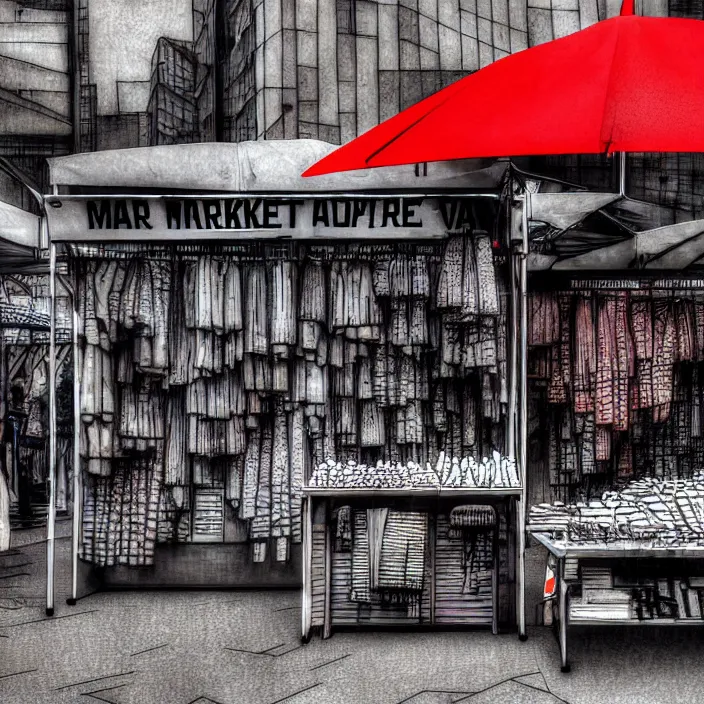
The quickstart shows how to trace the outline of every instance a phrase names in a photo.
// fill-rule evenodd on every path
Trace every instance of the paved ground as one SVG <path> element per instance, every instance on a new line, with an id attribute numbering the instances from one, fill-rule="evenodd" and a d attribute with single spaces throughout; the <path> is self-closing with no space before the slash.
<path id="1" fill-rule="evenodd" d="M 299 597 L 297 592 L 229 592 L 189 591 L 98 593 L 70 607 L 57 598 L 57 613 L 51 620 L 44 617 L 43 544 L 26 544 L 0 556 L 0 703 L 5 704 L 51 704 L 105 702 L 112 704 L 450 704 L 671 704 L 700 704 L 704 699 L 704 632 L 693 629 L 638 628 L 574 633 L 571 675 L 560 674 L 556 641 L 547 628 L 531 628 L 529 641 L 521 644 L 515 635 L 494 636 L 486 632 L 456 633 L 337 633 L 326 643 L 314 638 L 306 647 L 299 644 Z M 57 540 L 58 565 L 57 594 L 67 594 L 69 540 Z"/>

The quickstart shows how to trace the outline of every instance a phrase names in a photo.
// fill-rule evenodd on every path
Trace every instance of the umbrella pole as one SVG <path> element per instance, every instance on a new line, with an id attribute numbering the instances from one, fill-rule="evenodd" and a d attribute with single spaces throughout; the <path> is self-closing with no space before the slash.
<path id="1" fill-rule="evenodd" d="M 527 640 L 525 617 L 525 517 L 527 493 L 527 431 L 528 427 L 527 416 L 527 310 L 528 304 L 527 275 L 528 239 L 528 221 L 530 202 L 530 193 L 525 189 L 522 201 L 522 248 L 520 258 L 520 347 L 519 351 L 520 357 L 520 423 L 518 435 L 520 448 L 519 467 L 521 482 L 521 494 L 517 506 L 517 548 L 518 554 L 517 577 L 517 615 L 519 639 L 523 641 Z"/>
<path id="2" fill-rule="evenodd" d="M 517 272 L 515 257 L 511 252 L 508 263 L 511 304 L 511 312 L 509 362 L 510 375 L 506 445 L 506 454 L 511 460 L 516 458 L 516 445 L 515 441 L 516 429 L 517 381 L 518 311 L 519 300 L 516 286 Z M 508 238 L 511 243 L 511 212 L 509 211 Z M 509 201 L 510 209 L 514 206 Z"/>
<path id="3" fill-rule="evenodd" d="M 55 330 L 56 326 L 56 244 L 50 243 L 50 335 L 49 358 L 49 465 L 48 469 L 49 501 L 47 525 L 47 541 L 46 604 L 46 616 L 54 616 L 55 541 L 56 495 L 56 352 Z"/>
<path id="4" fill-rule="evenodd" d="M 624 198 L 626 194 L 626 152 L 619 152 L 619 195 Z"/>

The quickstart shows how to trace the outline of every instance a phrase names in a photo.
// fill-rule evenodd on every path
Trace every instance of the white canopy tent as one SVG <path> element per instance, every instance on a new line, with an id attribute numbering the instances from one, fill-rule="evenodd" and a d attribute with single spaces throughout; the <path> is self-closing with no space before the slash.
<path id="1" fill-rule="evenodd" d="M 39 252 L 42 245 L 41 239 L 43 226 L 41 217 L 6 202 L 0 201 L 0 273 L 22 273 L 31 274 L 48 272 L 48 261 L 40 259 Z"/>

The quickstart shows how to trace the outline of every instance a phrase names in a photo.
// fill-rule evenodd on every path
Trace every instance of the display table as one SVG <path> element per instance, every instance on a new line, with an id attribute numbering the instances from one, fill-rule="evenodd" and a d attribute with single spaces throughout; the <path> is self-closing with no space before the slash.
<path id="1" fill-rule="evenodd" d="M 572 625 L 586 626 L 605 625 L 661 625 L 665 626 L 680 625 L 704 625 L 703 618 L 664 618 L 660 617 L 647 619 L 631 618 L 570 618 L 570 589 L 578 584 L 579 580 L 566 577 L 566 564 L 568 559 L 581 560 L 592 560 L 617 562 L 621 564 L 625 561 L 637 561 L 663 559 L 689 561 L 701 561 L 704 556 L 704 546 L 695 545 L 661 546 L 651 546 L 646 543 L 640 544 L 634 541 L 617 541 L 600 544 L 570 543 L 563 540 L 555 540 L 550 535 L 542 533 L 532 533 L 533 537 L 549 551 L 557 560 L 556 580 L 558 611 L 559 639 L 562 672 L 570 672 L 570 665 L 568 659 L 568 627 Z"/>
<path id="2" fill-rule="evenodd" d="M 303 487 L 303 502 L 302 565 L 303 569 L 302 618 L 302 641 L 308 643 L 313 626 L 321 626 L 323 639 L 330 636 L 334 624 L 362 625 L 357 618 L 345 616 L 344 607 L 340 607 L 340 595 L 345 587 L 341 575 L 342 554 L 333 555 L 332 515 L 335 507 L 348 506 L 355 509 L 392 508 L 397 510 L 427 512 L 429 516 L 428 554 L 428 584 L 423 594 L 421 613 L 414 625 L 428 626 L 450 624 L 489 625 L 495 633 L 498 629 L 498 525 L 494 530 L 490 606 L 491 614 L 485 607 L 482 619 L 471 620 L 459 599 L 451 604 L 448 598 L 438 607 L 437 584 L 446 584 L 448 579 L 436 581 L 436 570 L 441 570 L 448 558 L 447 551 L 439 556 L 437 551 L 439 526 L 447 533 L 447 521 L 445 517 L 453 507 L 468 504 L 489 505 L 495 507 L 507 507 L 512 501 L 521 499 L 522 488 L 452 488 L 422 487 L 402 489 L 370 489 Z M 364 625 L 388 625 L 389 621 L 381 619 L 371 613 L 362 620 Z M 516 589 L 521 590 L 524 577 L 518 565 L 522 563 L 516 560 Z"/>

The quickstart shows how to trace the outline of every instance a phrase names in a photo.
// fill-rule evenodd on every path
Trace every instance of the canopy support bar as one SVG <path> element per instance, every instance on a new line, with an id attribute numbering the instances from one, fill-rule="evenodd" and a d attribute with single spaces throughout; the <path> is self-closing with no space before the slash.
<path id="1" fill-rule="evenodd" d="M 627 176 L 626 169 L 626 152 L 619 152 L 619 195 L 624 198 L 626 194 L 626 180 Z"/>
<path id="2" fill-rule="evenodd" d="M 80 457 L 80 426 L 78 422 L 73 423 L 73 486 L 72 527 L 72 571 L 71 596 L 67 600 L 67 605 L 75 605 L 77 600 L 78 582 L 78 560 L 80 531 L 82 511 L 82 483 Z M 74 419 L 80 418 L 80 379 L 78 333 L 79 326 L 78 303 L 78 283 L 76 278 L 73 289 L 73 314 L 72 337 L 73 375 L 73 415 Z"/>
<path id="3" fill-rule="evenodd" d="M 47 526 L 47 562 L 46 585 L 46 616 L 54 616 L 55 541 L 56 499 L 56 356 L 56 244 L 50 243 L 50 330 L 49 365 L 49 463 L 48 472 L 49 500 Z"/>

